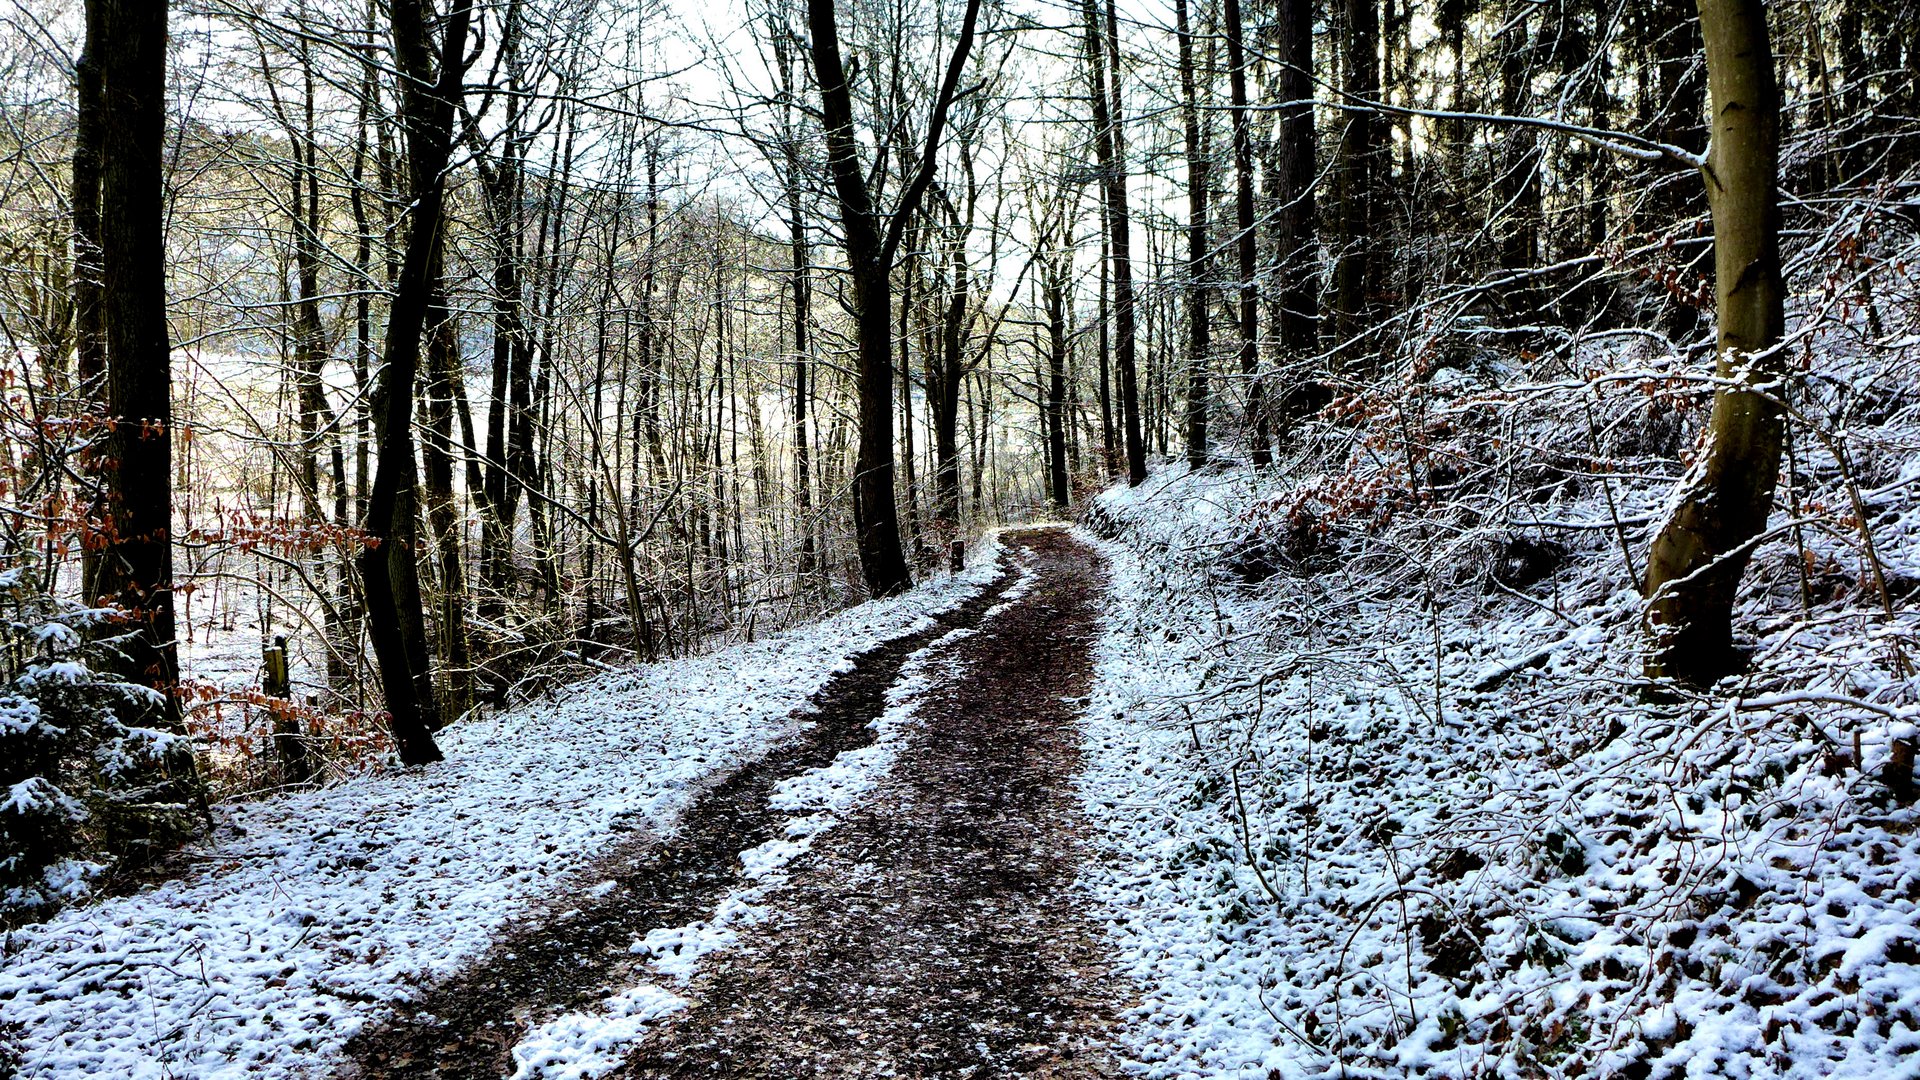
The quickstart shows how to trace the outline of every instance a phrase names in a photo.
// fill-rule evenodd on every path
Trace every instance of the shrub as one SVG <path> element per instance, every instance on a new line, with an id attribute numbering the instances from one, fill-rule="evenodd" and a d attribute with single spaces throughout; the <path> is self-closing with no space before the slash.
<path id="1" fill-rule="evenodd" d="M 0 628 L 0 926 L 36 918 L 85 893 L 94 879 L 112 868 L 145 862 L 192 832 L 196 800 L 190 740 L 144 722 L 164 714 L 161 693 L 110 674 L 114 612 L 80 607 L 51 597 L 30 571 L 17 566 L 0 572 L 0 606 L 6 621 Z"/>

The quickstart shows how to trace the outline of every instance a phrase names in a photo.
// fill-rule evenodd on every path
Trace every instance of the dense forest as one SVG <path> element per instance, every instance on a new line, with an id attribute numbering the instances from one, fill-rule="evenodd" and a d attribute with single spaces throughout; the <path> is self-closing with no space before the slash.
<path id="1" fill-rule="evenodd" d="M 1634 747 L 1631 768 L 1779 791 L 1789 777 L 1857 777 L 1823 822 L 1884 813 L 1886 865 L 1912 846 L 1920 563 L 1920 7 L 1881 0 L 881 0 L 549 0 L 12 0 L 0 18 L 0 607 L 0 926 L 25 927 L 92 893 L 137 890 L 228 829 L 225 807 L 456 759 L 474 731 L 596 679 L 662 678 L 658 710 L 735 693 L 729 652 L 965 586 L 997 557 L 1042 582 L 1069 557 L 1008 527 L 1078 520 L 1117 567 L 1110 620 L 1139 667 L 1101 656 L 1071 700 L 1113 701 L 1197 757 L 1197 799 L 1233 826 L 1182 856 L 1238 880 L 1250 904 L 1317 903 L 1315 827 L 1392 852 L 1407 811 L 1317 810 L 1315 753 L 1409 753 L 1465 724 L 1505 747 L 1510 716 L 1565 786 L 1434 843 L 1447 884 L 1484 867 L 1509 830 L 1575 878 L 1603 862 L 1562 819 L 1597 788 L 1564 770 Z M 1296 978 L 1333 979 L 1331 998 L 1261 1008 L 1331 1075 L 1477 1074 L 1463 1064 L 1411 1066 L 1404 1047 L 1527 1043 L 1510 1075 L 1629 1075 L 1692 1036 L 1633 1019 L 1435 1019 L 1412 968 L 1509 933 L 1496 915 L 1427 925 L 1396 862 L 1388 902 L 1340 901 L 1356 933 L 1398 905 L 1408 986 L 1359 1019 L 1339 1012 L 1349 965 L 1394 967 L 1362 943 Z M 1868 1074 L 1913 1048 L 1920 1001 L 1905 981 L 1885 993 Z M 1912 969 L 1914 868 L 1888 886 L 1884 961 Z M 1262 729 L 1342 696 L 1355 728 L 1304 721 L 1297 742 L 1267 744 Z M 1369 679 L 1422 719 L 1376 731 Z M 1755 873 L 1727 881 L 1685 878 L 1746 911 Z M 1242 1075 L 1198 1050 L 1183 1075 Z M 1096 617 L 1061 601 L 1054 636 Z M 1620 843 L 1652 812 L 1626 797 Z M 1720 753 L 1707 727 L 1758 741 Z M 1086 752 L 1115 786 L 1129 767 Z M 1780 1074 L 1829 1072 L 1792 1054 Z"/>

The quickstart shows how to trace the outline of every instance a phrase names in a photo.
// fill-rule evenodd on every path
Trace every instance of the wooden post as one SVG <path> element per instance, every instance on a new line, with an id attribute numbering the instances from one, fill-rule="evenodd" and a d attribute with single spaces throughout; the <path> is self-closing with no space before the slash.
<path id="1" fill-rule="evenodd" d="M 272 712 L 273 740 L 285 781 L 290 784 L 300 784 L 310 780 L 311 770 L 298 722 L 291 709 L 269 705 Z M 284 635 L 276 635 L 270 644 L 263 647 L 261 692 L 270 697 L 290 702 L 292 689 L 286 639 Z"/>

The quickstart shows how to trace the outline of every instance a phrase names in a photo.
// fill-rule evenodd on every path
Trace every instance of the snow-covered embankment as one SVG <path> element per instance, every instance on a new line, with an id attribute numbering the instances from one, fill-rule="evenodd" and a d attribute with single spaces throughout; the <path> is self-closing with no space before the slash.
<path id="1" fill-rule="evenodd" d="M 705 656 L 601 677 L 494 719 L 471 722 L 443 735 L 446 763 L 365 777 L 331 788 L 221 808 L 235 835 L 198 853 L 198 868 L 178 880 L 62 914 L 9 936 L 0 984 L 0 1063 L 15 1055 L 20 1078 L 280 1077 L 310 1074 L 387 1006 L 480 953 L 504 923 L 569 882 L 568 874 L 615 838 L 639 828 L 668 836 L 693 793 L 796 733 L 795 710 L 857 654 L 885 640 L 916 631 L 978 592 L 995 575 L 995 547 L 977 551 L 973 568 L 902 597 L 855 607 L 816 625 Z"/>
<path id="2" fill-rule="evenodd" d="M 1754 599 L 1742 621 L 1761 630 L 1759 662 L 1741 690 L 1662 704 L 1641 700 L 1637 679 L 1638 601 L 1605 529 L 1576 532 L 1558 565 L 1519 596 L 1454 570 L 1499 549 L 1504 527 L 1405 516 L 1383 534 L 1286 534 L 1289 507 L 1326 513 L 1297 479 L 1233 468 L 1192 474 L 1177 466 L 1099 498 L 1090 518 L 1113 565 L 1113 596 L 1088 715 L 1084 795 L 1102 855 L 1081 882 L 1106 915 L 1120 964 L 1140 996 L 1121 1049 L 1149 1077 L 1470 1076 L 1913 1076 L 1920 1057 L 1920 851 L 1915 812 L 1882 783 L 1892 740 L 1913 732 L 1915 680 L 1887 676 L 1914 613 L 1891 625 L 1835 606 L 1802 617 L 1797 604 Z M 1882 556 L 1904 573 L 1920 555 L 1914 529 L 1888 529 Z M 1562 519 L 1605 518 L 1607 508 L 1594 495 L 1546 508 Z"/>

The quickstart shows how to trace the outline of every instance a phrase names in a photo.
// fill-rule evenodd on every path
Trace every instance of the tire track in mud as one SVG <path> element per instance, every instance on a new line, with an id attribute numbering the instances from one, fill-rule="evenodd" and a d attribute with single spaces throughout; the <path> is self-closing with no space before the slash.
<path id="1" fill-rule="evenodd" d="M 935 619 L 934 625 L 855 656 L 853 668 L 833 675 L 801 713 L 808 725 L 797 740 L 743 766 L 694 798 L 681 817 L 679 831 L 664 840 L 648 832 L 615 843 L 579 873 L 571 889 L 515 923 L 459 973 L 428 988 L 393 1015 L 353 1036 L 344 1048 L 346 1078 L 426 1077 L 495 1080 L 513 1073 L 512 1049 L 531 1025 L 568 1010 L 590 1006 L 638 977 L 641 962 L 629 952 L 629 942 L 657 928 L 679 926 L 704 918 L 743 877 L 739 854 L 774 838 L 791 815 L 768 804 L 778 784 L 875 741 L 869 723 L 886 711 L 888 694 L 909 658 L 953 630 L 975 627 L 1018 579 L 1003 557 L 1002 572 L 983 592 Z"/>

